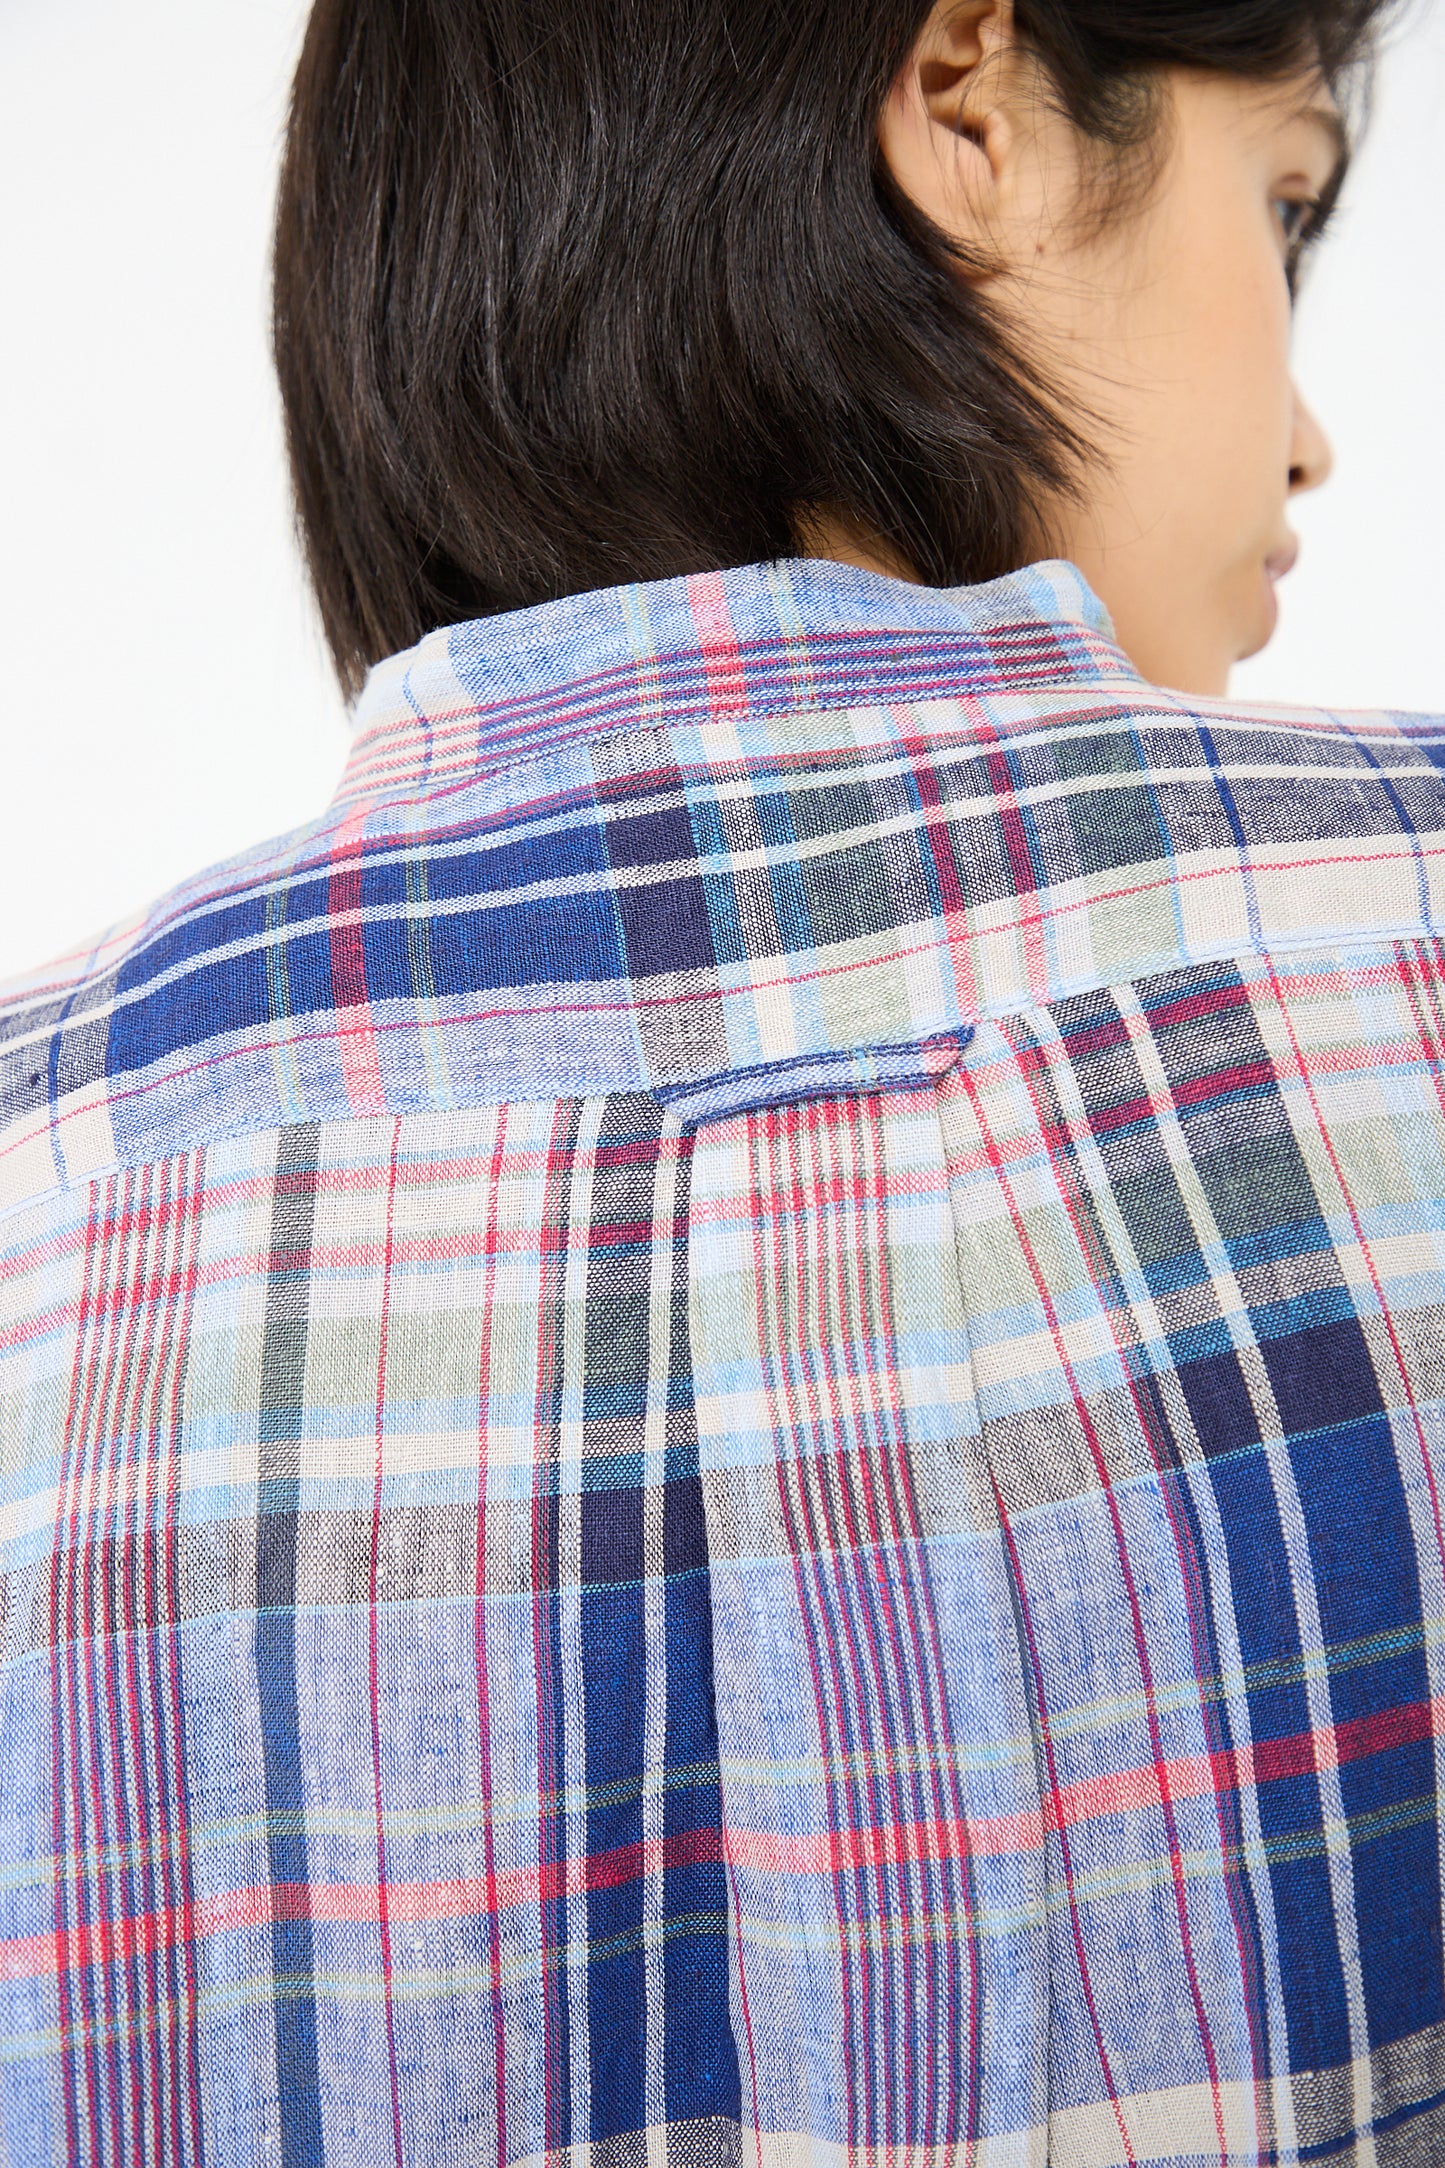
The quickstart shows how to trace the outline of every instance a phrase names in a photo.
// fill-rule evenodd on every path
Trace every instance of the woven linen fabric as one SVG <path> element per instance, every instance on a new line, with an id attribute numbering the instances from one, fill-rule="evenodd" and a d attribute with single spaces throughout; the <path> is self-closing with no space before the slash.
<path id="1" fill-rule="evenodd" d="M 317 825 L 224 866 L 0 1003 L 0 2157 L 17 2168 L 556 2168 L 1433 2166 L 1445 2158 L 1445 1540 L 1445 720 L 1228 706 L 1141 682 L 1077 572 L 1055 563 L 954 593 L 798 562 L 610 591 L 437 633 L 372 674 L 341 791 Z"/>

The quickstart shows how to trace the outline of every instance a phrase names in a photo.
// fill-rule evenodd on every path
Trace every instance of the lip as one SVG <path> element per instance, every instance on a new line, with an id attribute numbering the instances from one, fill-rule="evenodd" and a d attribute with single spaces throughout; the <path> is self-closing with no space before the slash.
<path id="1" fill-rule="evenodd" d="M 1299 553 L 1298 539 L 1292 536 L 1288 542 L 1270 553 L 1265 559 L 1264 568 L 1271 581 L 1277 581 L 1285 577 L 1295 566 Z"/>

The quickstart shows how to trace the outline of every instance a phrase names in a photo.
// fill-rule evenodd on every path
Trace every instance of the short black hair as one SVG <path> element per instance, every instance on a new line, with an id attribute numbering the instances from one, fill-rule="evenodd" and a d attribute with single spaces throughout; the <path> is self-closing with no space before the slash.
<path id="1" fill-rule="evenodd" d="M 1086 445 L 931 226 L 893 186 L 877 151 L 877 116 L 929 14 L 928 0 L 315 0 L 294 85 L 276 217 L 274 335 L 299 523 L 328 641 L 344 688 L 431 628 L 603 586 L 795 554 L 809 509 L 825 507 L 876 533 L 931 585 L 987 580 L 1026 561 L 1032 509 L 1043 491 L 1069 486 Z M 1016 0 L 1017 33 L 1037 51 L 1063 108 L 1088 136 L 1120 150 L 1144 138 L 1160 69 L 1181 66 L 1269 80 L 1315 66 L 1332 87 L 1364 77 L 1383 0 Z"/>

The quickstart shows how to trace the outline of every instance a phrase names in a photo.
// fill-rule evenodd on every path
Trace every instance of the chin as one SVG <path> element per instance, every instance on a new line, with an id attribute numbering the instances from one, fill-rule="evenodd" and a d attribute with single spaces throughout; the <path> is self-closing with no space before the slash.
<path id="1" fill-rule="evenodd" d="M 1255 569 L 1249 592 L 1237 614 L 1237 620 L 1241 626 L 1241 636 L 1234 655 L 1235 660 L 1244 661 L 1260 653 L 1272 640 L 1278 621 L 1278 606 L 1273 578 L 1260 566 Z"/>

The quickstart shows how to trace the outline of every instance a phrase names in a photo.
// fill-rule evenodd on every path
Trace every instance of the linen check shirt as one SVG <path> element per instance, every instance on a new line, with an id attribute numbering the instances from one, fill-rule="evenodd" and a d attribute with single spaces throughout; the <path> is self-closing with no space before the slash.
<path id="1" fill-rule="evenodd" d="M 211 872 L 0 1008 L 0 2128 L 19 2168 L 469 2168 L 525 2162 L 613 2168 L 1438 2163 L 1445 2158 L 1445 1544 L 1445 720 L 1227 706 L 1143 683 L 1073 568 L 1047 563 L 980 589 L 934 592 L 829 564 L 786 563 L 596 594 L 437 633 L 373 673 L 338 798 L 318 824 Z"/>

